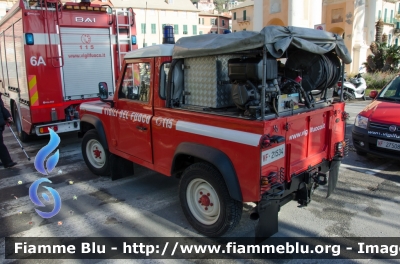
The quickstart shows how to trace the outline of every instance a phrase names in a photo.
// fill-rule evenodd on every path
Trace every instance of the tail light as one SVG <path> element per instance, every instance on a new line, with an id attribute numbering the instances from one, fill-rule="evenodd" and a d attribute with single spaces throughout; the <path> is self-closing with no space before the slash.
<path id="1" fill-rule="evenodd" d="M 49 129 L 53 129 L 54 132 L 57 132 L 58 130 L 58 126 L 46 126 L 44 127 L 40 127 L 39 129 L 39 133 L 44 134 L 45 134 L 49 133 Z"/>
<path id="2" fill-rule="evenodd" d="M 269 173 L 267 176 L 261 176 L 260 181 L 260 185 L 261 195 L 269 191 L 282 187 L 282 184 L 284 180 L 284 172 L 282 167 L 281 170 L 278 172 L 274 171 Z"/>
<path id="3" fill-rule="evenodd" d="M 344 141 L 338 142 L 335 144 L 335 148 L 336 154 L 337 156 L 344 157 L 348 156 L 349 143 L 349 139 L 345 139 Z"/>
<path id="4" fill-rule="evenodd" d="M 339 81 L 337 84 L 338 87 L 341 87 L 342 86 L 342 82 Z"/>

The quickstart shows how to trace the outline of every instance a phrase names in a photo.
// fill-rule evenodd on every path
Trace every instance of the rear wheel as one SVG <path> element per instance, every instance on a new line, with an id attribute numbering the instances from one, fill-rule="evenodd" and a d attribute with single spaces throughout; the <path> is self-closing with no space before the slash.
<path id="1" fill-rule="evenodd" d="M 188 167 L 183 173 L 179 189 L 179 194 L 182 208 L 185 215 L 190 224 L 199 232 L 207 236 L 220 236 L 234 228 L 239 222 L 241 217 L 243 204 L 231 198 L 223 178 L 221 174 L 214 167 L 207 163 L 197 163 Z"/>
<path id="2" fill-rule="evenodd" d="M 106 176 L 110 175 L 109 155 L 109 151 L 103 146 L 99 138 L 97 131 L 94 129 L 90 130 L 83 136 L 82 145 L 81 147 L 84 160 L 89 169 L 95 174 L 101 176 Z"/>
<path id="3" fill-rule="evenodd" d="M 345 90 L 343 94 L 343 100 L 345 101 L 349 101 L 355 98 L 355 95 L 353 93 L 346 90 Z"/>
<path id="4" fill-rule="evenodd" d="M 29 135 L 25 132 L 24 132 L 22 128 L 22 124 L 19 113 L 18 108 L 14 103 L 13 109 L 14 121 L 16 127 L 16 131 L 19 138 L 22 142 L 27 142 L 29 138 Z"/>

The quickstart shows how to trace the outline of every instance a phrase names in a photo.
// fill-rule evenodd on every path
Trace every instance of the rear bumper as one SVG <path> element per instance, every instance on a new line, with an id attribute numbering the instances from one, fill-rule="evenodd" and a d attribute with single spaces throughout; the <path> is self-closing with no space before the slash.
<path id="1" fill-rule="evenodd" d="M 259 216 L 259 220 L 255 230 L 256 243 L 259 243 L 269 237 L 278 232 L 278 213 L 281 206 L 292 200 L 297 200 L 302 205 L 307 205 L 311 200 L 311 189 L 315 181 L 315 173 L 325 174 L 329 172 L 328 183 L 328 195 L 335 189 L 338 178 L 338 173 L 341 162 L 341 158 L 338 157 L 331 161 L 326 160 L 310 169 L 292 177 L 292 181 L 290 183 L 286 183 L 280 188 L 275 189 L 275 192 L 268 192 L 263 195 L 261 200 L 257 206 L 257 211 Z"/>
<path id="2" fill-rule="evenodd" d="M 35 127 L 35 131 L 36 135 L 41 136 L 47 135 L 50 133 L 40 133 L 40 128 L 47 127 L 53 127 L 57 126 L 57 131 L 54 132 L 59 133 L 63 133 L 76 131 L 80 131 L 80 120 L 76 119 L 77 120 L 61 122 L 54 123 L 50 123 L 43 125 L 39 125 Z"/>
<path id="3" fill-rule="evenodd" d="M 354 126 L 352 130 L 352 135 L 353 145 L 356 150 L 363 152 L 368 153 L 387 158 L 395 159 L 400 161 L 400 151 L 393 150 L 382 148 L 377 147 L 377 140 L 380 139 L 393 142 L 400 143 L 400 141 L 389 138 L 374 136 L 368 135 L 368 130 L 359 128 Z"/>

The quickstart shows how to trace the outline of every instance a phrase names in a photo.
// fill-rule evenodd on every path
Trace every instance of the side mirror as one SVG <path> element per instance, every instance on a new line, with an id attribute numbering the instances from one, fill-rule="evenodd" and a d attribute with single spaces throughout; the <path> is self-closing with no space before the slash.
<path id="1" fill-rule="evenodd" d="M 99 85 L 99 95 L 100 99 L 107 99 L 108 97 L 108 86 L 106 82 L 100 82 Z"/>
<path id="2" fill-rule="evenodd" d="M 369 95 L 370 98 L 375 99 L 377 97 L 378 93 L 376 90 L 372 90 Z"/>

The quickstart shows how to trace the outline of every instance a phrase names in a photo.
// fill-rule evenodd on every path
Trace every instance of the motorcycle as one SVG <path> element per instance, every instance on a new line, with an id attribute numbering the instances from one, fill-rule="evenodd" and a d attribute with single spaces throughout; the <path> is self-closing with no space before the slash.
<path id="1" fill-rule="evenodd" d="M 337 92 L 340 97 L 341 94 L 343 90 L 343 99 L 346 101 L 362 98 L 364 100 L 366 100 L 365 93 L 367 86 L 365 79 L 361 76 L 361 72 L 354 77 L 355 78 L 350 78 L 350 82 L 345 80 L 343 84 L 339 80 L 337 87 L 338 85 L 338 88 Z"/>

